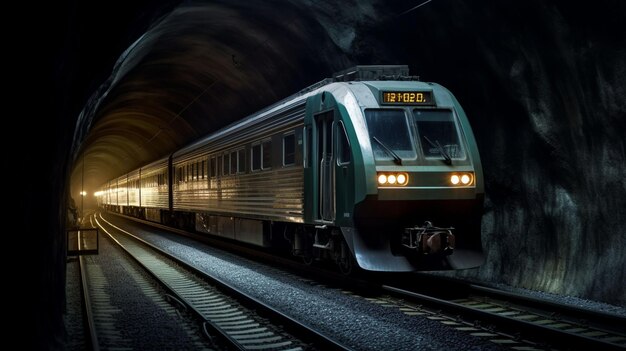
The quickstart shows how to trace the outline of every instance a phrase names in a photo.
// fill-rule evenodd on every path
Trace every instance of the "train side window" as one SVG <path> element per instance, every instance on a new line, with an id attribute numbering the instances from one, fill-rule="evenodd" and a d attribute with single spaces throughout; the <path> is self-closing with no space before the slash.
<path id="1" fill-rule="evenodd" d="M 216 161 L 216 157 L 214 156 L 210 158 L 210 177 L 213 178 L 217 176 L 217 175 L 216 166 L 217 168 Z"/>
<path id="2" fill-rule="evenodd" d="M 245 149 L 241 149 L 237 151 L 237 160 L 238 158 L 237 167 L 237 173 L 244 173 L 245 171 Z"/>
<path id="3" fill-rule="evenodd" d="M 217 157 L 217 174 L 218 176 L 222 174 L 222 156 L 220 155 L 218 156 Z"/>
<path id="4" fill-rule="evenodd" d="M 238 160 L 237 153 L 238 152 L 234 151 L 230 153 L 230 174 L 236 174 L 237 172 L 238 164 L 237 166 Z"/>
<path id="5" fill-rule="evenodd" d="M 347 136 L 347 131 L 346 133 L 345 126 L 341 120 L 337 125 L 339 130 L 337 134 L 338 136 L 338 156 L 337 160 L 339 165 L 343 165 L 351 163 L 351 152 L 349 140 Z"/>
<path id="6" fill-rule="evenodd" d="M 205 172 L 206 164 L 206 160 L 203 159 L 201 162 L 201 179 L 207 179 L 205 178 L 206 170 Z"/>
<path id="7" fill-rule="evenodd" d="M 270 169 L 271 167 L 271 140 L 267 140 L 262 142 L 262 168 L 263 170 Z"/>
<path id="8" fill-rule="evenodd" d="M 251 159 L 251 163 L 252 171 L 256 171 L 261 169 L 261 144 L 257 144 L 252 146 L 251 151 L 252 155 Z"/>
<path id="9" fill-rule="evenodd" d="M 283 136 L 283 166 L 295 165 L 295 134 L 291 133 Z"/>
<path id="10" fill-rule="evenodd" d="M 227 153 L 223 155 L 223 160 L 222 175 L 228 175 L 230 167 L 230 155 L 231 154 Z"/>

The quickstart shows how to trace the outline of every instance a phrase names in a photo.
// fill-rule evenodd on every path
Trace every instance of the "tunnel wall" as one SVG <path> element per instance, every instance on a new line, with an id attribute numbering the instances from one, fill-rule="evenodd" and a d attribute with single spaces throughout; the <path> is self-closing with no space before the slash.
<path id="1" fill-rule="evenodd" d="M 626 301 L 624 288 L 626 265 L 626 155 L 626 44 L 623 27 L 626 15 L 623 1 L 599 1 L 590 6 L 579 6 L 563 1 L 486 2 L 458 1 L 452 7 L 450 3 L 432 2 L 395 21 L 381 22 L 379 27 L 359 28 L 352 47 L 361 62 L 409 62 L 412 72 L 426 80 L 441 83 L 454 93 L 466 110 L 478 142 L 485 174 L 487 199 L 483 227 L 483 241 L 487 256 L 486 264 L 478 270 L 459 272 L 459 276 L 565 295 L 570 295 L 624 305 Z"/>

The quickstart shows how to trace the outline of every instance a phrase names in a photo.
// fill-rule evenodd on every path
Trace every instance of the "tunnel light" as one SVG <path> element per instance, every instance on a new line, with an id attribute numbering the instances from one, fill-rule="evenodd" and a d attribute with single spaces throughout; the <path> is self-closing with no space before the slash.
<path id="1" fill-rule="evenodd" d="M 85 191 L 81 191 L 80 194 L 82 196 L 86 196 L 87 194 L 87 192 Z"/>

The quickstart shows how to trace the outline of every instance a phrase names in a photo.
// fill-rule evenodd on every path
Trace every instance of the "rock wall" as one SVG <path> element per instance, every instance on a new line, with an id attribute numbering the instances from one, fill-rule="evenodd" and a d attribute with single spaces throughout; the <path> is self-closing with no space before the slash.
<path id="1" fill-rule="evenodd" d="M 626 237 L 626 34 L 623 28 L 626 12 L 622 1 L 601 1 L 583 5 L 556 1 L 493 2 L 458 1 L 453 4 L 434 1 L 391 21 L 383 21 L 377 26 L 359 28 L 353 47 L 359 62 L 387 62 L 410 63 L 412 74 L 420 75 L 423 80 L 439 82 L 450 89 L 466 109 L 480 148 L 486 180 L 487 203 L 483 226 L 484 246 L 488 254 L 486 263 L 481 269 L 458 273 L 462 276 L 566 295 L 571 295 L 625 305 Z"/>

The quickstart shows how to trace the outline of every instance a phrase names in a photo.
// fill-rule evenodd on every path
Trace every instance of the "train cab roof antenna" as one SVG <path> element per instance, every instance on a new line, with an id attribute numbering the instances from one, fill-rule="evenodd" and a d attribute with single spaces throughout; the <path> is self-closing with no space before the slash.
<path id="1" fill-rule="evenodd" d="M 303 94 L 312 91 L 330 83 L 337 82 L 368 81 L 398 80 L 409 81 L 418 81 L 420 80 L 419 76 L 413 76 L 409 75 L 409 70 L 408 65 L 358 65 L 353 67 L 334 73 L 331 78 L 327 78 L 323 80 L 313 84 L 308 87 L 301 90 L 298 94 Z"/>
<path id="2" fill-rule="evenodd" d="M 419 76 L 413 76 L 409 75 L 409 70 L 408 65 L 359 65 L 334 73 L 332 76 L 333 81 L 338 82 L 362 81 L 383 80 L 419 80 Z"/>

